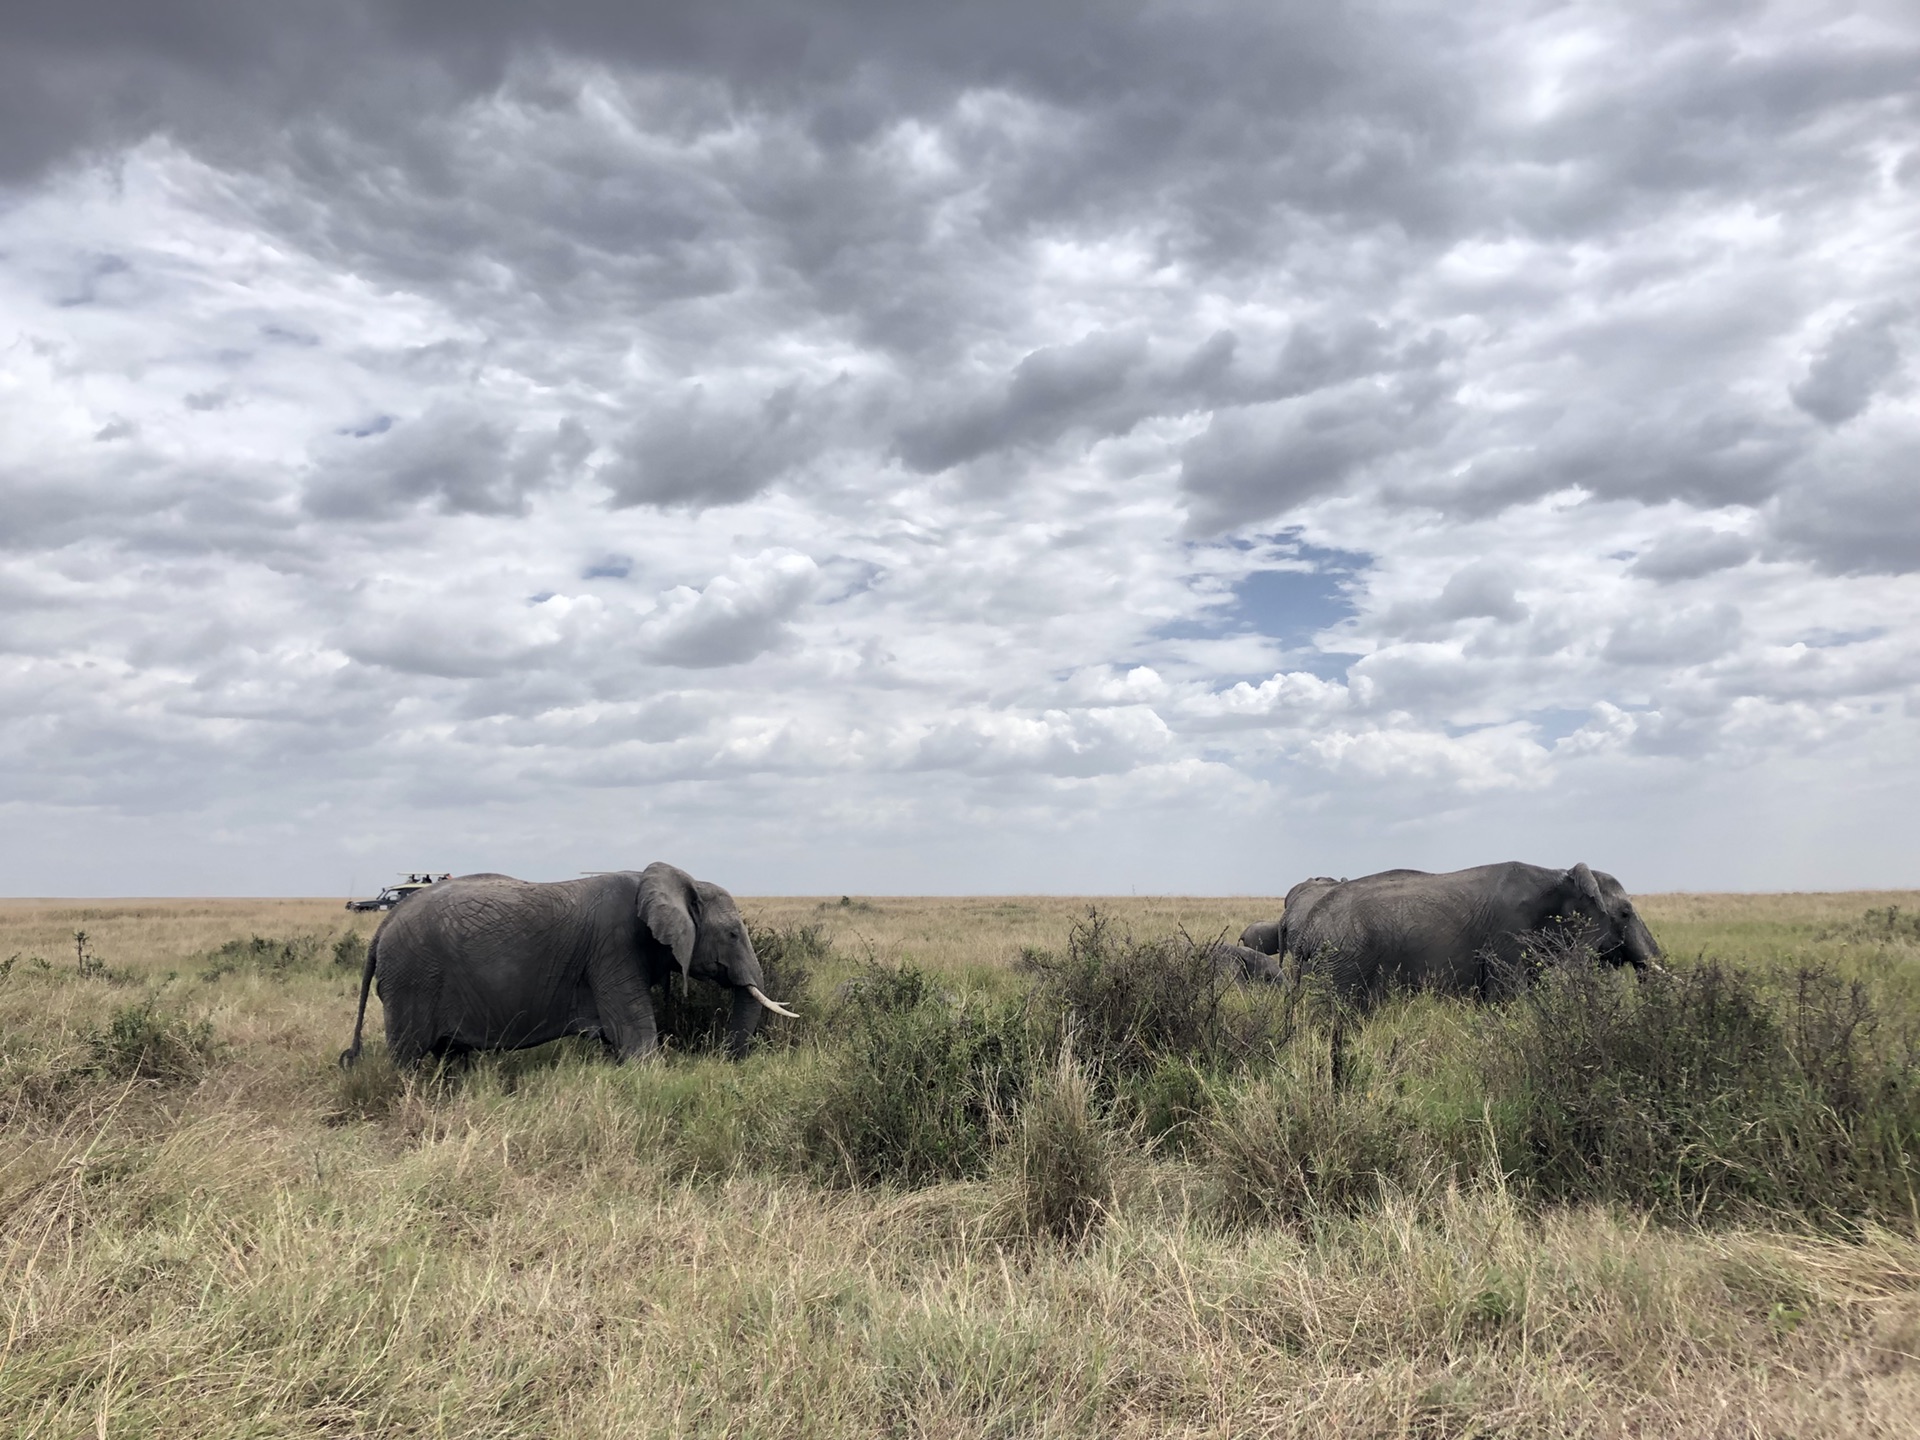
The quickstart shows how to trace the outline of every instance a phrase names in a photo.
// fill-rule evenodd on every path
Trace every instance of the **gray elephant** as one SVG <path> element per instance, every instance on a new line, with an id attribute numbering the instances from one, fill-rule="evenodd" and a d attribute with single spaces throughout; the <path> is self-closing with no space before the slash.
<path id="1" fill-rule="evenodd" d="M 1280 921 L 1253 922 L 1244 928 L 1239 940 L 1240 946 L 1267 956 L 1277 956 L 1282 953 L 1279 939 Z"/>
<path id="2" fill-rule="evenodd" d="M 1459 995 L 1500 994 L 1523 975 L 1530 935 L 1549 928 L 1587 944 L 1603 961 L 1642 969 L 1656 964 L 1662 953 L 1617 878 L 1581 863 L 1565 871 L 1510 861 L 1447 873 L 1396 870 L 1340 882 L 1312 881 L 1297 911 L 1292 892 L 1282 926 L 1285 951 L 1299 959 L 1304 973 L 1325 974 L 1343 996 L 1356 1001 L 1373 1000 L 1393 988 L 1424 989 Z"/>
<path id="3" fill-rule="evenodd" d="M 533 884 L 495 873 L 447 879 L 405 898 L 388 914 L 368 946 L 352 1043 L 339 1059 L 348 1068 L 359 1057 L 368 992 L 378 972 L 390 1056 L 396 1065 L 411 1066 L 426 1056 L 531 1047 L 569 1035 L 596 1036 L 621 1060 L 647 1055 L 659 1045 L 652 986 L 669 984 L 674 972 L 733 987 L 728 1046 L 736 1058 L 743 1055 L 763 1009 L 794 1016 L 763 993 L 764 974 L 735 902 L 727 891 L 661 862 L 640 871 L 607 872 L 571 881 Z"/>
<path id="4" fill-rule="evenodd" d="M 1244 928 L 1239 944 L 1269 956 L 1281 956 L 1288 950 L 1285 941 L 1288 920 L 1298 921 L 1314 898 L 1341 882 L 1329 877 L 1313 877 L 1292 887 L 1285 898 L 1283 915 L 1278 920 L 1255 922 Z"/>
<path id="5" fill-rule="evenodd" d="M 1256 982 L 1279 984 L 1283 978 L 1281 963 L 1277 957 L 1244 944 L 1217 941 L 1207 947 L 1207 954 L 1218 972 L 1240 985 Z"/>

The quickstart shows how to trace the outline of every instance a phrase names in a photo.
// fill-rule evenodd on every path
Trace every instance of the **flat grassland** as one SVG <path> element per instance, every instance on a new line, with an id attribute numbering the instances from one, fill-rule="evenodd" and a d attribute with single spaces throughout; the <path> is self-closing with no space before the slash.
<path id="1" fill-rule="evenodd" d="M 1779 1045 L 1780 1064 L 1825 1054 L 1820 1140 L 1884 1157 L 1821 1199 L 1804 1174 L 1774 1209 L 1752 1162 L 1727 1159 L 1724 1183 L 1686 1154 L 1638 1156 L 1540 1128 L 1541 1102 L 1476 1088 L 1502 1035 L 1542 1037 L 1528 1010 L 1412 996 L 1363 1021 L 1291 1019 L 1286 1053 L 1249 1068 L 1166 1061 L 1125 1086 L 1103 1080 L 1096 1041 L 1036 1063 L 1008 1106 L 867 1121 L 887 1045 L 924 1044 L 971 1076 L 1014 1041 L 1023 946 L 1061 954 L 1093 903 L 1115 936 L 1212 938 L 1279 911 L 1277 899 L 841 898 L 742 900 L 748 919 L 808 961 L 807 1017 L 739 1066 L 693 1052 L 623 1068 L 572 1042 L 442 1075 L 395 1076 L 376 1049 L 351 1076 L 334 1066 L 351 1030 L 362 945 L 379 917 L 345 915 L 336 900 L 0 901 L 0 1433 L 104 1436 L 1913 1435 L 1920 1413 L 1920 1213 L 1908 1176 L 1908 1083 L 1920 1013 L 1920 892 L 1644 898 L 1640 909 L 1683 977 L 1714 958 L 1799 1006 L 1774 1025 L 1739 987 L 1685 991 L 1674 1011 Z M 910 1034 L 841 983 L 878 965 L 921 971 L 931 988 Z M 940 1138 L 921 1172 L 886 1178 L 887 1151 L 859 1149 L 896 1122 L 903 1146 Z M 1765 1079 L 1782 1156 L 1811 1154 Z M 1708 1094 L 1735 1151 L 1760 1121 Z M 1556 1144 L 1599 1168 L 1553 1171 Z M 1831 982 L 1808 1010 L 1808 966 Z"/>

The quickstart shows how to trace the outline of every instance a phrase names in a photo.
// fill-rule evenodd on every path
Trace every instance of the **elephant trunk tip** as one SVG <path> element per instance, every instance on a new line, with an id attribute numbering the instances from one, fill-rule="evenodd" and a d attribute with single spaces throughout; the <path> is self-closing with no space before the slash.
<path id="1" fill-rule="evenodd" d="M 747 992 L 763 1007 L 774 1014 L 793 1019 L 801 1018 L 796 1012 L 769 998 L 758 986 L 749 984 L 746 988 Z"/>
<path id="2" fill-rule="evenodd" d="M 1643 921 L 1635 914 L 1628 928 L 1627 941 L 1630 959 L 1637 967 L 1663 973 L 1659 962 L 1665 954 Z"/>

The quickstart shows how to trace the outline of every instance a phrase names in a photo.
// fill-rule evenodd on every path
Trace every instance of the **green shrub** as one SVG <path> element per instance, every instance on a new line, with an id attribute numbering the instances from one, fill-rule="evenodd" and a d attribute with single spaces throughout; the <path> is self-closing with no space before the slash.
<path id="1" fill-rule="evenodd" d="M 805 1142 L 816 1172 L 832 1181 L 857 1184 L 886 1180 L 909 1185 L 982 1175 L 987 1168 L 997 1131 L 1012 1117 L 1030 1088 L 1033 1053 L 1024 1004 L 945 993 L 916 968 L 874 965 L 843 987 L 841 1004 L 829 1022 L 832 1042 L 820 1103 L 806 1129 Z"/>
<path id="2" fill-rule="evenodd" d="M 347 930 L 336 939 L 331 948 L 332 962 L 334 966 L 358 971 L 363 967 L 368 947 L 366 939 L 356 930 Z"/>
<path id="3" fill-rule="evenodd" d="M 160 1014 L 152 997 L 116 1010 L 106 1025 L 92 1029 L 86 1034 L 87 1067 L 92 1073 L 113 1080 L 145 1079 L 164 1083 L 196 1080 L 214 1059 L 219 1048 L 210 1021 L 190 1022 L 183 1017 Z"/>
<path id="4" fill-rule="evenodd" d="M 1297 987 L 1256 984 L 1242 988 L 1215 962 L 1209 946 L 1183 934 L 1141 941 L 1115 933 L 1110 919 L 1092 910 L 1070 929 L 1065 954 L 1028 949 L 1021 955 L 1020 968 L 1032 977 L 1035 1014 L 1061 1033 L 1071 1027 L 1076 1047 L 1110 1097 L 1130 1081 L 1157 1072 L 1169 1061 L 1185 1062 L 1206 1072 L 1225 1073 L 1270 1060 L 1294 1033 Z"/>
<path id="5" fill-rule="evenodd" d="M 836 991 L 838 1007 L 828 1020 L 829 1025 L 843 1031 L 855 1031 L 868 1026 L 875 1016 L 899 1014 L 912 1011 L 926 1004 L 938 1004 L 944 999 L 944 993 L 927 973 L 908 963 L 894 968 L 877 962 L 870 962 Z"/>
<path id="6" fill-rule="evenodd" d="M 88 946 L 89 935 L 83 930 L 78 930 L 73 933 L 76 963 L 76 972 L 82 979 L 94 979 L 116 984 L 125 984 L 133 981 L 133 975 L 113 970 Z"/>
<path id="7" fill-rule="evenodd" d="M 1145 1138 L 1180 1151 L 1190 1149 L 1218 1109 L 1221 1083 L 1188 1060 L 1173 1058 L 1162 1060 L 1153 1070 L 1123 1082 L 1117 1096 L 1119 1110 L 1132 1116 Z"/>
<path id="8" fill-rule="evenodd" d="M 1910 1043 L 1885 1033 L 1868 988 L 1819 967 L 1802 968 L 1770 991 L 1757 976 L 1710 961 L 1676 971 L 1635 974 L 1611 969 L 1576 951 L 1549 965 L 1530 990 L 1486 1019 L 1485 1078 L 1500 1125 L 1501 1159 L 1543 1198 L 1616 1200 L 1683 1217 L 1760 1210 L 1897 1220 L 1910 1215 L 1920 1138 L 1920 1069 Z"/>
<path id="9" fill-rule="evenodd" d="M 284 982 L 296 974 L 316 973 L 321 965 L 320 957 L 329 937 L 321 934 L 296 935 L 277 939 L 256 934 L 246 939 L 232 939 L 199 957 L 204 963 L 199 975 L 203 981 L 214 982 L 227 975 L 244 971 L 263 975 L 272 980 Z M 337 964 L 339 951 L 337 941 L 332 953 Z"/>

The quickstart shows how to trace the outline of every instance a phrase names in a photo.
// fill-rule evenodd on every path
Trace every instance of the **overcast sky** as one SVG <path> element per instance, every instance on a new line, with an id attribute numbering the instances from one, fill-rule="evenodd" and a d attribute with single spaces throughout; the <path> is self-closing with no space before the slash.
<path id="1" fill-rule="evenodd" d="M 1195 3 L 348 0 L 320 7 L 217 0 L 71 0 L 7 9 L 0 50 L 0 894 L 365 893 L 405 869 L 498 869 L 541 880 L 666 858 L 741 892 L 1280 892 L 1307 874 L 1585 859 L 1637 890 L 1920 885 L 1920 12 L 1904 4 Z"/>

